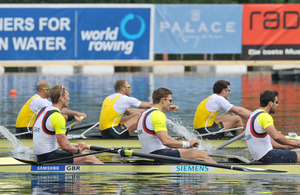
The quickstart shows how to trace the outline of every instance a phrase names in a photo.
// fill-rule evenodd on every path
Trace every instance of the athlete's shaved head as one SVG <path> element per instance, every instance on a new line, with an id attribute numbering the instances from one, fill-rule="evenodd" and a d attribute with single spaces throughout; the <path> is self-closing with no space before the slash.
<path id="1" fill-rule="evenodd" d="M 127 81 L 122 79 L 123 80 L 117 80 L 114 85 L 115 92 L 119 92 L 121 89 L 121 88 L 125 86 Z"/>
<path id="2" fill-rule="evenodd" d="M 36 89 L 38 92 L 43 90 L 43 88 L 50 88 L 51 86 L 49 82 L 45 80 L 40 80 L 36 85 Z"/>

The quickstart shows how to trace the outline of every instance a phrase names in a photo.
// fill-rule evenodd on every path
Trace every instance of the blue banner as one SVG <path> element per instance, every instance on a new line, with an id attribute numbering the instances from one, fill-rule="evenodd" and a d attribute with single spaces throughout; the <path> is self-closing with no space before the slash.
<path id="1" fill-rule="evenodd" d="M 114 6 L 99 8 L 27 8 L 0 8 L 0 60 L 130 60 L 134 59 L 141 60 L 149 60 L 151 55 L 150 40 L 150 29 L 151 7 L 140 8 L 124 7 L 114 7 Z"/>
<path id="2" fill-rule="evenodd" d="M 241 53 L 242 18 L 242 5 L 155 5 L 155 26 L 154 49 L 154 53 L 185 54 L 213 53 L 216 54 L 237 53 Z"/>

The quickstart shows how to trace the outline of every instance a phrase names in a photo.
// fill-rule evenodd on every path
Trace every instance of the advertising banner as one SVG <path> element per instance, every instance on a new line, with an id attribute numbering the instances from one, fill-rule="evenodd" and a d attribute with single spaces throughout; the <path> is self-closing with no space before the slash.
<path id="1" fill-rule="evenodd" d="M 300 16 L 299 12 L 300 8 L 300 4 L 245 4 L 243 7 L 243 23 L 242 56 L 244 60 L 300 60 L 300 23 Z"/>
<path id="2" fill-rule="evenodd" d="M 241 53 L 242 15 L 242 5 L 195 5 L 190 4 L 188 5 L 155 5 L 155 26 L 154 49 L 154 53 L 185 54 L 213 53 L 216 54 L 237 53 Z"/>
<path id="3" fill-rule="evenodd" d="M 0 8 L 0 60 L 149 60 L 152 58 L 150 32 L 151 7 L 142 7 L 138 8 L 125 6 L 119 7 L 114 6 L 104 7 L 91 6 L 86 8 L 74 7 L 69 8 L 27 7 L 21 8 Z"/>

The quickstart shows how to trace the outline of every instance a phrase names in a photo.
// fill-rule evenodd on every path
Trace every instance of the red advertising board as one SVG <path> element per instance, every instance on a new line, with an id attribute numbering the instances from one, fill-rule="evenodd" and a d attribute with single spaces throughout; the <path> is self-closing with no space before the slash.
<path id="1" fill-rule="evenodd" d="M 252 60 L 287 60 L 300 59 L 300 4 L 243 4 L 243 30 L 242 41 L 243 49 L 242 53 L 243 59 Z"/>

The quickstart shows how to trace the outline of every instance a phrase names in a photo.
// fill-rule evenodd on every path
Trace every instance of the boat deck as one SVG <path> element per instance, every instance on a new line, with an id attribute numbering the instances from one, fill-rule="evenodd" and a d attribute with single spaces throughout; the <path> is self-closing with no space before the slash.
<path id="1" fill-rule="evenodd" d="M 140 149 L 141 147 L 140 143 L 137 137 L 132 137 L 125 139 L 104 139 L 100 136 L 90 136 L 86 138 L 88 139 L 69 139 L 70 142 L 75 143 L 81 142 L 85 142 L 90 145 L 100 145 L 104 147 L 109 147 L 120 148 L 122 147 L 134 149 Z M 216 147 L 224 143 L 230 139 L 220 139 L 218 140 L 199 140 L 205 145 L 211 147 Z M 244 141 L 240 139 L 224 147 L 225 148 L 229 149 L 230 148 L 246 148 L 248 144 Z M 0 151 L 7 150 L 8 148 L 12 149 L 12 143 L 8 140 L 4 138 L 5 139 L 0 139 Z M 19 139 L 19 140 L 23 146 L 32 148 L 33 144 L 32 139 Z"/>
<path id="2" fill-rule="evenodd" d="M 45 174 L 54 173 L 108 173 L 112 172 L 117 173 L 172 173 L 179 173 L 216 174 L 281 174 L 285 175 L 288 174 L 299 175 L 300 173 L 299 164 L 275 164 L 267 165 L 259 163 L 252 163 L 248 164 L 242 163 L 230 163 L 230 165 L 240 167 L 259 168 L 275 170 L 286 171 L 285 173 L 267 172 L 250 172 L 231 170 L 220 168 L 206 166 L 200 165 L 178 164 L 159 165 L 148 162 L 149 164 L 142 163 L 132 162 L 107 162 L 102 165 L 85 165 L 63 164 L 55 164 L 33 165 L 27 164 L 10 157 L 0 158 L 0 173 L 41 173 Z"/>

